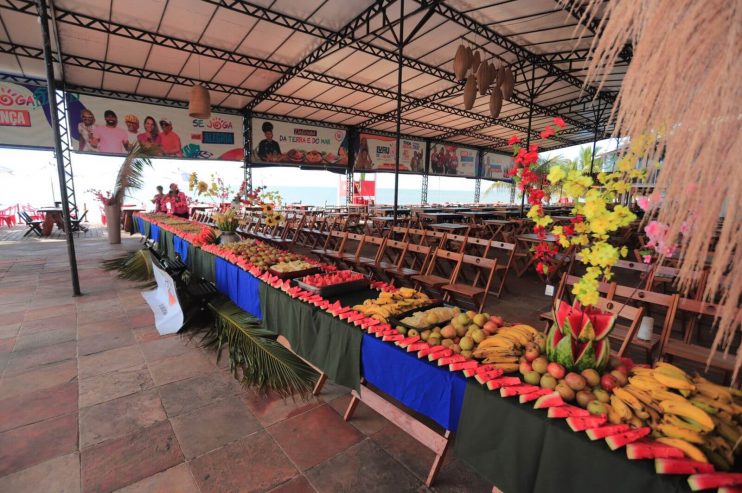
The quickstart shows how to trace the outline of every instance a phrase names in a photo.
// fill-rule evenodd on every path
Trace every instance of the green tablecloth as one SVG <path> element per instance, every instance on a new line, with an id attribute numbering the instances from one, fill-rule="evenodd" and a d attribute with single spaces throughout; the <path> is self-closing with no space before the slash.
<path id="1" fill-rule="evenodd" d="M 586 491 L 599 493 L 626 492 L 650 492 L 654 493 L 688 491 L 687 476 L 662 476 L 654 473 L 654 462 L 650 460 L 629 461 L 623 448 L 613 452 L 603 441 L 591 442 L 584 433 L 574 433 L 562 419 L 549 419 L 545 410 L 535 410 L 519 403 L 517 398 L 502 398 L 475 382 L 468 382 L 455 443 L 455 454 L 506 493 L 532 492 L 547 493 Z"/>
<path id="2" fill-rule="evenodd" d="M 336 383 L 358 390 L 360 386 L 360 355 L 362 334 L 360 330 L 311 305 L 292 298 L 282 291 L 261 283 L 259 291 L 264 326 L 269 330 L 285 337 L 289 341 L 294 352 L 319 368 Z"/>
<path id="3" fill-rule="evenodd" d="M 204 251 L 200 248 L 190 245 L 188 255 L 188 266 L 189 268 L 195 276 L 203 278 L 213 283 L 216 283 L 215 270 L 215 261 L 216 257 L 212 254 Z"/>
<path id="4" fill-rule="evenodd" d="M 169 232 L 162 228 L 160 228 L 160 236 L 158 244 L 161 255 L 165 256 L 171 260 L 175 260 L 176 251 L 175 251 L 173 243 L 173 233 Z"/>

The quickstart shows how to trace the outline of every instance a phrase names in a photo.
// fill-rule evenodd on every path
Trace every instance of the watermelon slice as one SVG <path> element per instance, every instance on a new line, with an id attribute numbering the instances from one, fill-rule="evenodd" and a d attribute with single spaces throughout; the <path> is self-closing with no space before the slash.
<path id="1" fill-rule="evenodd" d="M 590 439 L 594 441 L 600 439 L 626 432 L 630 430 L 630 426 L 627 424 L 617 424 L 613 425 L 603 426 L 600 427 L 586 430 L 586 433 Z"/>
<path id="2" fill-rule="evenodd" d="M 438 366 L 447 366 L 451 364 L 466 361 L 466 357 L 465 357 L 460 354 L 452 354 L 451 356 L 439 358 L 437 361 Z"/>
<path id="3" fill-rule="evenodd" d="M 742 486 L 742 473 L 738 473 L 716 472 L 717 473 L 695 474 L 688 478 L 688 483 L 692 491 L 697 491 L 711 489 L 734 486 Z"/>
<path id="4" fill-rule="evenodd" d="M 534 409 L 546 409 L 554 407 L 564 406 L 565 403 L 558 392 L 550 392 L 552 393 L 539 397 L 534 404 Z"/>
<path id="5" fill-rule="evenodd" d="M 414 352 L 419 351 L 425 348 L 429 347 L 429 346 L 426 342 L 422 341 L 418 342 L 416 342 L 411 344 L 406 347 L 407 352 Z"/>
<path id="6" fill-rule="evenodd" d="M 688 459 L 666 458 L 660 458 L 655 460 L 655 471 L 659 474 L 671 474 L 686 475 L 704 473 L 714 473 L 714 468 L 712 464 Z"/>
<path id="7" fill-rule="evenodd" d="M 592 340 L 599 341 L 604 339 L 612 330 L 616 322 L 617 316 L 609 312 L 604 312 L 598 309 L 589 309 L 587 312 L 587 317 L 588 321 L 583 325 L 580 336 L 580 340 Z"/>
<path id="8" fill-rule="evenodd" d="M 547 416 L 550 418 L 567 418 L 571 416 L 590 416 L 590 414 L 587 410 L 574 406 L 567 404 L 557 407 L 550 407 Z"/>
<path id="9" fill-rule="evenodd" d="M 722 487 L 717 490 L 717 493 L 742 493 L 742 486 L 725 486 L 727 487 Z"/>
<path id="10" fill-rule="evenodd" d="M 556 349 L 559 343 L 562 339 L 566 337 L 561 331 L 557 324 L 553 324 L 551 328 L 547 335 L 545 344 L 546 350 L 546 356 L 549 361 L 554 361 Z"/>
<path id="11" fill-rule="evenodd" d="M 488 373 L 492 372 L 497 371 L 501 374 L 504 372 L 491 364 L 486 364 L 484 365 L 480 365 L 473 369 L 465 369 L 464 372 L 465 376 L 469 377 L 473 377 L 479 374 Z"/>
<path id="12" fill-rule="evenodd" d="M 476 360 L 467 360 L 459 362 L 453 363 L 449 365 L 449 371 L 458 371 L 476 368 L 479 364 Z"/>
<path id="13" fill-rule="evenodd" d="M 432 362 L 442 358 L 447 358 L 453 355 L 453 350 L 449 349 L 444 349 L 444 350 L 429 354 L 428 356 L 428 360 Z"/>
<path id="14" fill-rule="evenodd" d="M 483 385 L 487 383 L 487 382 L 491 380 L 500 378 L 502 375 L 502 370 L 497 371 L 493 371 L 485 373 L 476 374 L 475 378 L 477 382 Z"/>
<path id="15" fill-rule="evenodd" d="M 666 458 L 683 458 L 684 454 L 680 449 L 651 440 L 642 440 L 628 444 L 626 448 L 627 457 L 632 460 Z"/>
<path id="16" fill-rule="evenodd" d="M 611 449 L 611 450 L 615 450 L 640 439 L 647 435 L 651 432 L 651 428 L 647 427 L 641 427 L 622 433 L 606 437 L 605 440 Z"/>
<path id="17" fill-rule="evenodd" d="M 497 390 L 503 387 L 510 386 L 518 385 L 522 383 L 519 377 L 502 377 L 498 378 L 492 379 L 486 382 L 486 384 L 489 390 Z"/>
<path id="18" fill-rule="evenodd" d="M 521 394 L 519 397 L 519 403 L 524 404 L 536 400 L 541 397 L 546 395 L 550 395 L 553 391 L 553 390 L 545 388 L 541 388 L 533 392 L 526 394 Z"/>
<path id="19" fill-rule="evenodd" d="M 507 386 L 500 389 L 500 393 L 501 397 L 510 397 L 518 395 L 527 394 L 538 390 L 539 387 L 529 384 L 524 384 L 522 385 Z"/>
<path id="20" fill-rule="evenodd" d="M 574 432 L 584 431 L 590 429 L 596 428 L 604 424 L 608 419 L 603 415 L 584 416 L 583 417 L 573 416 L 566 418 L 567 423 Z"/>
<path id="21" fill-rule="evenodd" d="M 431 354 L 446 350 L 446 347 L 441 345 L 436 345 L 438 346 L 429 346 L 428 348 L 424 348 L 420 350 L 417 354 L 418 359 L 419 358 L 423 358 L 430 355 Z"/>

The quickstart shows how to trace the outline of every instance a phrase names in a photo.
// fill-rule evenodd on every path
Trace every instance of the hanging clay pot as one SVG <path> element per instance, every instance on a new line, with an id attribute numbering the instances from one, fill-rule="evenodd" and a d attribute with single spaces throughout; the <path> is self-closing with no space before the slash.
<path id="1" fill-rule="evenodd" d="M 466 70 L 468 66 L 466 63 L 467 61 L 467 56 L 466 49 L 463 45 L 459 45 L 454 58 L 454 73 L 457 80 L 462 80 L 465 78 Z"/>
<path id="2" fill-rule="evenodd" d="M 500 87 L 501 87 L 503 99 L 508 100 L 512 97 L 514 86 L 514 79 L 512 71 L 508 67 L 504 73 L 504 79 Z"/>
<path id="3" fill-rule="evenodd" d="M 503 100 L 501 91 L 499 87 L 494 87 L 491 94 L 489 104 L 490 111 L 492 118 L 498 118 L 500 112 L 502 107 Z"/>
<path id="4" fill-rule="evenodd" d="M 464 104 L 466 110 L 470 110 L 473 106 L 476 96 L 477 87 L 476 80 L 476 75 L 472 74 L 468 76 L 464 89 Z"/>
<path id="5" fill-rule="evenodd" d="M 480 63 L 477 73 L 476 72 L 477 85 L 479 89 L 479 95 L 485 95 L 488 87 L 487 81 L 489 76 L 487 65 L 486 63 Z"/>
<path id="6" fill-rule="evenodd" d="M 479 51 L 474 51 L 471 63 L 471 67 L 472 73 L 477 73 L 478 70 L 481 63 L 481 57 Z"/>

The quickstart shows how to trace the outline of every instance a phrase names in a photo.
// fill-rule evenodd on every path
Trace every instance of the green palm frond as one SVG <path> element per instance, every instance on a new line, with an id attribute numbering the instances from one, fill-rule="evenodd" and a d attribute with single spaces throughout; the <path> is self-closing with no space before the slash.
<path id="1" fill-rule="evenodd" d="M 145 166 L 151 166 L 151 157 L 153 154 L 153 148 L 143 146 L 138 142 L 132 146 L 127 155 L 119 170 L 116 180 L 112 197 L 113 204 L 121 205 L 128 189 L 140 189 L 144 186 L 142 176 Z"/>
<path id="2" fill-rule="evenodd" d="M 285 398 L 294 396 L 309 397 L 317 380 L 318 374 L 296 355 L 277 342 L 275 335 L 263 328 L 260 321 L 242 310 L 225 297 L 221 296 L 209 302 L 207 306 L 214 316 L 213 324 L 207 328 L 201 342 L 203 346 L 215 349 L 219 359 L 222 347 L 227 346 L 230 360 L 230 369 L 237 378 L 241 372 L 241 382 L 246 387 L 253 387 L 262 393 L 274 392 Z"/>
<path id="3" fill-rule="evenodd" d="M 118 277 L 122 279 L 134 281 L 141 281 L 146 283 L 142 288 L 155 286 L 152 262 L 148 249 L 140 249 L 109 260 L 103 260 L 101 263 L 103 268 L 108 271 L 118 270 Z"/>

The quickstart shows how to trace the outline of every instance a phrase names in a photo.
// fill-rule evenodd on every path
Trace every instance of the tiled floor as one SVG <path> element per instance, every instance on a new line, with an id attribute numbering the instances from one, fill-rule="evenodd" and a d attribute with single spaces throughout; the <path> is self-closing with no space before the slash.
<path id="1" fill-rule="evenodd" d="M 72 298 L 64 243 L 59 241 L 0 242 L 0 492 L 18 493 L 89 492 L 202 492 L 231 491 L 332 492 L 350 491 L 383 492 L 427 491 L 423 484 L 433 454 L 375 412 L 361 405 L 350 424 L 341 419 L 349 398 L 347 390 L 329 382 L 320 397 L 307 402 L 265 398 L 243 390 L 211 353 L 186 344 L 179 336 L 160 337 L 154 329 L 152 314 L 133 284 L 121 281 L 99 268 L 99 260 L 123 249 L 98 239 L 81 239 L 76 243 L 83 297 Z M 493 488 L 465 466 L 449 456 L 433 489 L 437 491 L 488 492 Z M 134 248 L 136 240 L 125 238 L 123 248 Z"/>

